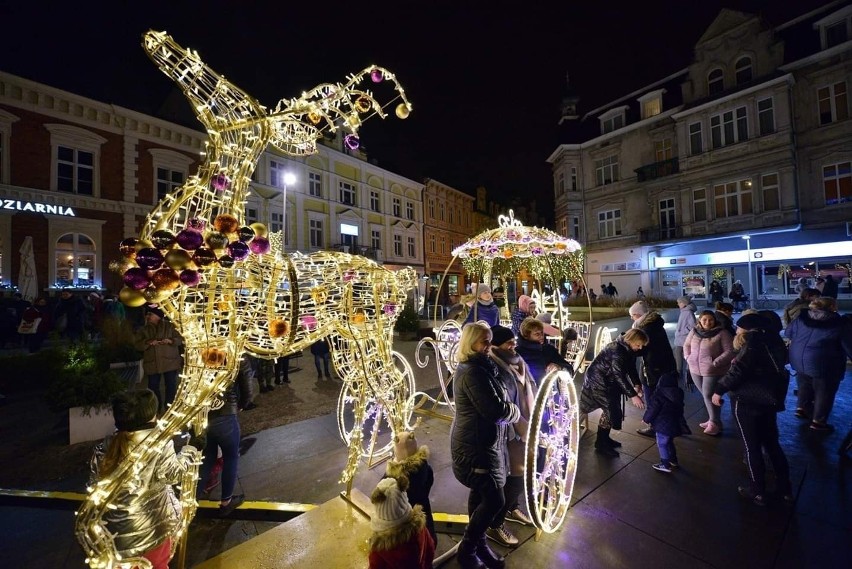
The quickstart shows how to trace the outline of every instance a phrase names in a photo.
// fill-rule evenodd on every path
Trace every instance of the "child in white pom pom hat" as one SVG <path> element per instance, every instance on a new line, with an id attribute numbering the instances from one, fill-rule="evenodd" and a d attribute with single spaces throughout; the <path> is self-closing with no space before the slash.
<path id="1" fill-rule="evenodd" d="M 371 496 L 371 501 L 374 506 L 374 513 L 371 519 L 371 527 L 373 531 L 369 544 L 369 568 L 374 569 L 408 568 L 415 569 L 431 569 L 434 556 L 435 543 L 426 527 L 424 514 L 420 505 L 416 505 L 412 508 L 405 493 L 405 488 L 399 485 L 407 487 L 408 479 L 404 477 L 399 480 L 392 478 L 385 478 L 380 481 Z"/>

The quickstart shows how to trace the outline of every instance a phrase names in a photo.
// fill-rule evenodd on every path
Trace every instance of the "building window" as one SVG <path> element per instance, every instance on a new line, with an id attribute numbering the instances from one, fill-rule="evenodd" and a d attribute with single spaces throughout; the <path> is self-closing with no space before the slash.
<path id="1" fill-rule="evenodd" d="M 319 249 L 323 247 L 323 224 L 322 220 L 316 219 L 309 219 L 309 232 L 310 246 L 313 248 Z"/>
<path id="2" fill-rule="evenodd" d="M 429 241 L 430 253 L 434 254 L 435 252 L 436 254 L 436 236 L 433 234 L 429 236 Z"/>
<path id="3" fill-rule="evenodd" d="M 742 57 L 735 62 L 735 76 L 736 84 L 739 85 L 746 83 L 752 80 L 752 62 L 751 58 L 746 56 L 747 57 Z"/>
<path id="4" fill-rule="evenodd" d="M 158 167 L 156 170 L 156 177 L 157 201 L 161 201 L 166 196 L 181 186 L 184 182 L 185 176 L 184 172 L 173 170 L 166 168 Z"/>
<path id="5" fill-rule="evenodd" d="M 370 190 L 370 209 L 375 212 L 380 212 L 380 201 L 379 192 Z"/>
<path id="6" fill-rule="evenodd" d="M 340 202 L 346 205 L 356 205 L 355 196 L 355 189 L 353 185 L 349 183 L 340 181 L 339 184 L 339 198 Z"/>
<path id="7" fill-rule="evenodd" d="M 435 205 L 434 200 L 430 199 L 428 203 L 429 213 L 430 219 L 434 220 L 435 218 Z"/>
<path id="8" fill-rule="evenodd" d="M 580 242 L 580 216 L 571 216 L 571 232 L 570 237 Z"/>
<path id="9" fill-rule="evenodd" d="M 7 144 L 5 143 L 6 133 L 0 130 L 0 183 L 7 183 L 6 179 L 7 175 L 5 164 L 6 164 L 6 152 Z"/>
<path id="10" fill-rule="evenodd" d="M 752 183 L 750 179 L 746 179 L 714 186 L 715 216 L 719 218 L 733 217 L 739 215 L 750 214 L 753 212 L 752 205 Z"/>
<path id="11" fill-rule="evenodd" d="M 14 115 L 0 109 L 0 184 L 8 184 L 10 181 L 10 141 L 12 130 L 12 124 L 20 119 Z M 0 274 L 0 279 L 2 279 L 2 274 Z"/>
<path id="12" fill-rule="evenodd" d="M 655 148 L 655 161 L 659 162 L 672 159 L 672 138 L 665 138 L 665 139 L 654 142 Z"/>
<path id="13" fill-rule="evenodd" d="M 578 187 L 577 167 L 571 167 L 571 183 L 570 181 L 572 191 L 577 191 Z"/>
<path id="14" fill-rule="evenodd" d="M 413 258 L 416 256 L 415 239 L 414 237 L 409 236 L 407 239 L 408 253 L 409 258 Z"/>
<path id="15" fill-rule="evenodd" d="M 711 139 L 713 148 L 718 148 L 748 140 L 748 134 L 747 113 L 745 105 L 731 111 L 727 111 L 719 115 L 712 116 L 710 120 L 711 128 Z"/>
<path id="16" fill-rule="evenodd" d="M 451 224 L 453 224 L 455 219 L 455 209 L 452 205 L 448 206 L 449 222 Z"/>
<path id="17" fill-rule="evenodd" d="M 642 102 L 642 115 L 643 119 L 652 117 L 661 113 L 661 98 L 655 98 L 650 100 Z"/>
<path id="18" fill-rule="evenodd" d="M 711 71 L 708 75 L 708 94 L 712 95 L 720 93 L 724 90 L 724 80 L 723 71 L 717 68 Z"/>
<path id="19" fill-rule="evenodd" d="M 447 245 L 446 241 L 446 237 L 442 236 L 441 238 L 440 245 L 440 253 L 443 255 L 447 253 L 446 246 Z"/>
<path id="20" fill-rule="evenodd" d="M 773 101 L 772 97 L 767 99 L 757 100 L 759 131 L 761 136 L 767 135 L 775 132 Z"/>
<path id="21" fill-rule="evenodd" d="M 707 221 L 707 214 L 706 191 L 707 190 L 703 189 L 697 189 L 693 191 L 693 218 L 695 222 L 700 222 Z"/>
<path id="22" fill-rule="evenodd" d="M 697 155 L 703 153 L 702 128 L 702 122 L 697 122 L 689 125 L 689 129 L 690 149 L 691 155 Z"/>
<path id="23" fill-rule="evenodd" d="M 852 201 L 852 163 L 847 162 L 823 166 L 823 172 L 824 188 L 826 205 L 830 205 L 840 203 Z"/>
<path id="24" fill-rule="evenodd" d="M 402 257 L 403 253 L 402 248 L 402 237 L 399 235 L 394 235 L 393 239 L 394 247 L 394 254 L 398 257 Z"/>
<path id="25" fill-rule="evenodd" d="M 258 210 L 255 208 L 246 208 L 246 223 L 249 224 L 253 223 L 258 222 Z"/>
<path id="26" fill-rule="evenodd" d="M 283 214 L 279 212 L 270 212 L 270 226 L 269 228 L 271 232 L 279 232 L 282 230 L 282 226 Z"/>
<path id="27" fill-rule="evenodd" d="M 595 161 L 597 186 L 609 184 L 619 180 L 619 169 L 617 155 L 612 155 L 603 159 Z"/>
<path id="28" fill-rule="evenodd" d="M 568 221 L 567 217 L 559 220 L 559 231 L 560 235 L 567 237 L 568 237 Z"/>
<path id="29" fill-rule="evenodd" d="M 780 209 L 780 197 L 778 177 L 778 173 L 774 173 L 770 174 L 766 174 L 761 176 L 761 186 L 763 194 L 763 211 L 774 211 Z"/>
<path id="30" fill-rule="evenodd" d="M 608 211 L 599 212 L 598 216 L 599 220 L 599 238 L 606 238 L 619 236 L 622 234 L 621 219 L 621 214 L 620 210 L 610 210 Z"/>
<path id="31" fill-rule="evenodd" d="M 848 25 L 847 24 L 848 20 L 844 20 L 830 25 L 829 25 L 824 28 L 825 38 L 825 48 L 829 48 L 848 41 L 849 35 Z"/>
<path id="32" fill-rule="evenodd" d="M 397 197 L 393 198 L 393 215 L 396 217 L 401 217 L 401 200 Z"/>
<path id="33" fill-rule="evenodd" d="M 381 232 L 378 230 L 371 230 L 371 247 L 377 250 L 381 250 Z"/>
<path id="34" fill-rule="evenodd" d="M 285 163 L 278 161 L 270 161 L 270 185 L 281 188 L 286 187 L 285 177 L 286 171 L 286 167 Z"/>
<path id="35" fill-rule="evenodd" d="M 839 82 L 834 84 L 818 89 L 818 102 L 820 125 L 827 124 L 848 118 L 847 95 L 846 82 Z"/>
<path id="36" fill-rule="evenodd" d="M 406 202 L 406 218 L 409 220 L 414 220 L 414 204 L 411 202 Z"/>
<path id="37" fill-rule="evenodd" d="M 318 197 L 322 197 L 322 177 L 320 173 L 308 172 L 308 188 L 310 196 Z"/>
<path id="38" fill-rule="evenodd" d="M 84 234 L 78 233 L 67 233 L 58 238 L 55 245 L 55 287 L 97 287 L 96 276 L 96 250 L 94 241 Z"/>
<path id="39" fill-rule="evenodd" d="M 607 119 L 602 120 L 602 133 L 605 134 L 621 128 L 624 126 L 624 114 L 619 114 Z"/>
<path id="40" fill-rule="evenodd" d="M 94 179 L 94 157 L 93 153 L 63 146 L 59 146 L 57 150 L 57 187 L 59 191 L 75 193 L 85 195 L 93 195 Z"/>
<path id="41" fill-rule="evenodd" d="M 439 217 L 440 221 L 444 221 L 445 219 L 445 206 L 443 202 L 442 202 L 438 204 L 439 206 Z"/>
<path id="42" fill-rule="evenodd" d="M 559 197 L 565 193 L 565 176 L 564 172 L 560 171 L 557 178 L 557 191 L 556 196 Z"/>

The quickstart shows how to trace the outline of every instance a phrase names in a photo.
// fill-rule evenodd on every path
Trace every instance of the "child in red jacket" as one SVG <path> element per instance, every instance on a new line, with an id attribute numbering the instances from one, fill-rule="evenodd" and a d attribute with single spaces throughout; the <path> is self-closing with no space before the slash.
<path id="1" fill-rule="evenodd" d="M 435 543 L 426 527 L 425 518 L 422 508 L 419 504 L 412 508 L 405 493 L 408 481 L 404 476 L 398 481 L 393 478 L 381 479 L 370 498 L 375 510 L 371 520 L 372 534 L 369 544 L 369 569 L 391 569 L 396 568 L 431 569 L 435 550 Z"/>

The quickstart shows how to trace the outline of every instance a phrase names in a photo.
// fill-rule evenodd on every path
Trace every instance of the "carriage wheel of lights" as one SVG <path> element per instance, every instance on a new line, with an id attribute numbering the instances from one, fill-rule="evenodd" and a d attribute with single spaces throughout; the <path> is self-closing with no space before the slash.
<path id="1" fill-rule="evenodd" d="M 556 531 L 564 520 L 573 489 L 579 440 L 579 416 L 578 401 L 572 375 L 564 370 L 549 374 L 542 380 L 531 415 L 531 427 L 525 450 L 525 486 L 528 510 L 537 529 L 548 533 Z M 582 275 L 584 259 L 581 244 L 546 229 L 524 226 L 510 209 L 509 215 L 498 217 L 498 228 L 485 231 L 455 249 L 452 263 L 459 257 L 468 274 L 488 284 L 493 276 L 512 277 L 524 270 L 540 282 L 550 282 L 554 291 L 559 291 L 561 282 L 568 281 L 585 283 Z M 577 354 L 576 362 L 580 363 L 588 345 L 591 322 L 569 322 L 577 329 L 579 338 L 574 344 L 569 359 Z M 555 326 L 561 329 L 568 325 L 567 312 L 561 302 L 557 302 Z M 442 278 L 441 287 L 449 269 L 449 265 Z"/>
<path id="2" fill-rule="evenodd" d="M 124 495 L 140 492 L 141 471 L 166 450 L 175 434 L 191 425 L 199 432 L 206 428 L 207 411 L 220 403 L 223 392 L 232 384 L 244 353 L 271 360 L 300 350 L 330 336 L 337 370 L 355 395 L 348 457 L 341 478 L 349 491 L 362 454 L 362 425 L 370 396 L 380 405 L 392 429 L 407 428 L 409 401 L 385 400 L 394 384 L 407 386 L 409 381 L 394 364 L 389 333 L 417 276 L 412 268 L 392 272 L 363 257 L 341 253 L 285 254 L 282 233 L 269 235 L 262 224 L 245 225 L 244 212 L 251 176 L 260 157 L 271 145 L 284 154 L 302 156 L 316 152 L 316 143 L 326 130 L 346 129 L 345 145 L 352 150 L 358 147 L 358 127 L 370 116 L 386 117 L 385 108 L 395 103 L 396 117 L 406 118 L 412 108 L 393 73 L 375 65 L 347 77 L 346 82 L 323 84 L 293 99 L 282 99 L 272 112 L 206 65 L 195 51 L 181 47 L 165 32 L 150 31 L 143 36 L 143 47 L 159 69 L 177 83 L 207 131 L 208 139 L 198 172 L 160 202 L 144 222 L 139 238 L 127 238 L 119 245 L 123 258 L 110 264 L 110 268 L 122 274 L 125 285 L 119 299 L 130 307 L 157 302 L 183 336 L 185 345 L 185 362 L 175 400 L 150 433 L 110 475 L 97 480 L 79 509 L 74 527 L 90 568 L 149 567 L 145 559 L 122 559 L 105 520 Z M 185 450 L 191 463 L 179 486 L 183 517 L 170 537 L 177 546 L 196 511 L 195 493 L 199 455 L 192 447 Z M 367 87 L 389 91 L 383 104 Z M 361 357 L 367 353 L 371 357 L 369 374 Z"/>

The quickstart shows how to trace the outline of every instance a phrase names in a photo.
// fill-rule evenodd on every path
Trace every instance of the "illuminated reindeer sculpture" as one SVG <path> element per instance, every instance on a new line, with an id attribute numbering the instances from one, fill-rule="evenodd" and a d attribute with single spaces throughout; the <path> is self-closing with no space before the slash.
<path id="1" fill-rule="evenodd" d="M 349 456 L 341 479 L 349 488 L 359 462 L 367 401 L 379 402 L 392 429 L 407 428 L 412 406 L 402 392 L 403 377 L 396 367 L 391 349 L 393 325 L 417 276 L 411 268 L 393 273 L 362 257 L 332 252 L 284 255 L 279 233 L 268 237 L 264 226 L 246 227 L 243 221 L 248 184 L 258 159 L 270 144 L 288 155 L 301 156 L 313 153 L 324 129 L 335 130 L 341 123 L 349 132 L 344 142 L 355 149 L 359 124 L 373 114 L 386 115 L 371 92 L 358 87 L 361 83 L 390 84 L 395 92 L 397 117 L 406 118 L 412 107 L 392 72 L 373 66 L 348 77 L 346 83 L 321 85 L 295 99 L 282 99 L 272 112 L 204 64 L 195 51 L 182 48 L 165 32 L 147 32 L 142 46 L 160 69 L 180 86 L 209 135 L 203 164 L 183 186 L 164 198 L 147 218 L 139 238 L 122 241 L 124 283 L 120 298 L 128 305 L 137 306 L 156 301 L 185 338 L 185 365 L 176 397 L 149 437 L 109 476 L 97 481 L 77 514 L 76 532 L 91 567 L 147 566 L 145 559 L 121 560 L 103 519 L 115 500 L 138 489 L 140 472 L 189 424 L 203 431 L 208 410 L 222 404 L 218 398 L 233 381 L 245 352 L 268 359 L 296 352 L 325 337 L 330 337 L 336 368 L 353 397 L 354 426 L 349 434 Z M 196 463 L 181 482 L 182 522 L 172 539 L 175 544 L 195 514 Z"/>

